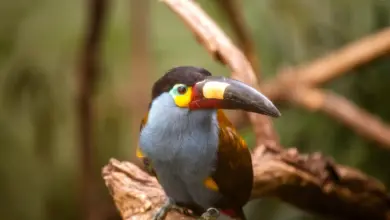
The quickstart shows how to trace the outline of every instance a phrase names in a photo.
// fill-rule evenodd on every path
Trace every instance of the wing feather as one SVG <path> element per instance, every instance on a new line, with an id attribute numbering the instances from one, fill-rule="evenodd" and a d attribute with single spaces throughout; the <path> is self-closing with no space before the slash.
<path id="1" fill-rule="evenodd" d="M 240 209 L 249 200 L 253 184 L 253 171 L 250 151 L 242 137 L 238 133 L 232 124 L 225 115 L 222 110 L 218 110 L 217 117 L 220 127 L 217 165 L 216 170 L 213 174 L 212 177 L 218 187 L 218 190 L 225 196 L 219 203 L 220 208 L 232 208 L 232 205 Z"/>

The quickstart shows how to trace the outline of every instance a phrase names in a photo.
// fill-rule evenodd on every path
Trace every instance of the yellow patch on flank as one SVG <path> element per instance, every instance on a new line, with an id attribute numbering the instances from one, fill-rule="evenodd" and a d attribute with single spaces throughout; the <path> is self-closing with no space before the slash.
<path id="1" fill-rule="evenodd" d="M 241 147 L 246 148 L 247 148 L 247 145 L 244 139 L 242 138 L 240 138 L 240 143 Z"/>
<path id="2" fill-rule="evenodd" d="M 220 99 L 222 100 L 224 96 L 224 93 L 226 89 L 229 85 L 228 83 L 218 82 L 208 82 L 204 85 L 203 90 L 203 95 L 205 98 L 212 99 Z"/>
<path id="3" fill-rule="evenodd" d="M 219 188 L 215 181 L 210 177 L 209 177 L 204 181 L 204 185 L 208 188 L 215 191 L 219 191 Z"/>
<path id="4" fill-rule="evenodd" d="M 188 107 L 188 105 L 191 101 L 192 91 L 192 87 L 188 87 L 186 93 L 181 95 L 175 96 L 174 100 L 177 106 L 182 107 Z"/>
<path id="5" fill-rule="evenodd" d="M 136 152 L 136 156 L 139 158 L 143 158 L 144 156 L 139 147 L 137 147 Z"/>

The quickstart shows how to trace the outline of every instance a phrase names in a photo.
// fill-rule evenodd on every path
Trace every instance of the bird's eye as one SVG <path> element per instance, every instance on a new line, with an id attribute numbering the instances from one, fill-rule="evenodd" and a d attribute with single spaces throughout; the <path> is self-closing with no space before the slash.
<path id="1" fill-rule="evenodd" d="M 187 92 L 187 87 L 183 86 L 181 86 L 177 87 L 177 89 L 178 93 L 183 95 L 184 94 Z"/>

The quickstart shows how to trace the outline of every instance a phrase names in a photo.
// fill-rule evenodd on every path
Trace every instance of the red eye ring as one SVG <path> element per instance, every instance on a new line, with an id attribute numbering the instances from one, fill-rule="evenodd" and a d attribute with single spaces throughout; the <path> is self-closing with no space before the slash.
<path id="1" fill-rule="evenodd" d="M 177 87 L 177 89 L 178 93 L 182 95 L 186 93 L 187 91 L 187 87 L 184 86 L 181 86 Z"/>

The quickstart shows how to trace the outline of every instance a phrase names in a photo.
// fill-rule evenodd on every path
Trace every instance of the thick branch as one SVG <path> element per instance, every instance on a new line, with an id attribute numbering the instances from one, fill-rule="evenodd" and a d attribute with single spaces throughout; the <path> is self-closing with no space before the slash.
<path id="1" fill-rule="evenodd" d="M 103 168 L 102 174 L 106 184 L 123 219 L 126 220 L 132 219 L 133 220 L 150 220 L 154 213 L 162 206 L 166 199 L 165 194 L 155 178 L 150 176 L 135 165 L 129 162 L 120 162 L 114 159 L 111 159 L 108 165 Z M 177 218 L 180 216 L 176 213 L 172 212 L 168 214 L 167 219 L 187 219 L 185 218 Z"/>
<path id="2" fill-rule="evenodd" d="M 339 121 L 348 126 L 357 133 L 380 144 L 379 146 L 383 147 L 388 150 L 390 150 L 390 127 L 368 112 L 360 108 L 345 98 L 331 92 L 327 92 L 317 89 L 302 87 L 292 91 L 289 96 L 289 100 L 312 111 L 322 111 Z"/>
<path id="3" fill-rule="evenodd" d="M 160 0 L 163 2 L 174 12 L 181 18 L 194 34 L 198 40 L 214 58 L 226 65 L 232 70 L 232 77 L 248 84 L 259 90 L 258 82 L 255 74 L 250 64 L 244 55 L 231 41 L 215 23 L 194 1 L 178 0 Z M 272 127 L 272 123 L 268 117 L 259 114 L 247 113 L 254 129 L 257 139 L 257 144 L 266 144 L 272 146 L 278 146 L 278 137 Z"/>
<path id="4" fill-rule="evenodd" d="M 376 180 L 354 169 L 339 165 L 335 165 L 327 159 L 318 154 L 305 156 L 299 155 L 295 149 L 284 151 L 276 151 L 269 148 L 263 148 L 262 152 L 257 151 L 253 156 L 255 177 L 255 182 L 252 195 L 253 199 L 263 197 L 277 197 L 309 212 L 316 213 L 332 218 L 351 219 L 373 219 L 384 220 L 390 217 L 390 199 L 384 186 Z M 150 218 L 166 199 L 164 192 L 154 177 L 150 176 L 142 171 L 136 166 L 128 162 L 122 162 L 112 159 L 108 165 L 103 169 L 103 176 L 118 209 L 124 220 L 132 219 L 137 220 Z M 166 219 L 191 219 L 176 213 L 170 213 Z"/>

